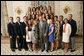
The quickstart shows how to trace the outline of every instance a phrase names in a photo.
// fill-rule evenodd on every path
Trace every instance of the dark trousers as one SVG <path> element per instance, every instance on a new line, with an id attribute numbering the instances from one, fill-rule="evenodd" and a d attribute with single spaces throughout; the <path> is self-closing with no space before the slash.
<path id="1" fill-rule="evenodd" d="M 62 36 L 60 34 L 59 43 L 59 48 L 64 48 L 64 45 L 62 41 Z"/>
<path id="2" fill-rule="evenodd" d="M 21 35 L 18 39 L 17 37 L 17 41 L 18 49 L 22 49 L 22 46 L 23 42 L 22 44 L 23 40 Z"/>
<path id="3" fill-rule="evenodd" d="M 28 49 L 26 41 L 26 38 L 23 38 L 23 47 L 24 49 Z"/>
<path id="4" fill-rule="evenodd" d="M 10 37 L 10 47 L 11 49 L 15 49 L 16 47 L 16 37 L 12 37 L 11 39 Z"/>

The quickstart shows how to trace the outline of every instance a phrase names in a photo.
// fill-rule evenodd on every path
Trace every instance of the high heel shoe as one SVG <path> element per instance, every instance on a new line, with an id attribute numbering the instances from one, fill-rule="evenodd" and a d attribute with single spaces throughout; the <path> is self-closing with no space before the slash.
<path id="1" fill-rule="evenodd" d="M 53 50 L 54 49 L 49 50 L 52 52 Z"/>

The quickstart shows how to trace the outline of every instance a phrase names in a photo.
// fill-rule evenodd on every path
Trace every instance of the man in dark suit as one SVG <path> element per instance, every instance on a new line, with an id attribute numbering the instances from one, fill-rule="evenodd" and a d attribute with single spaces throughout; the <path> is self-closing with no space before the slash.
<path id="1" fill-rule="evenodd" d="M 22 22 L 23 26 L 23 47 L 27 52 L 28 49 L 26 41 L 26 32 L 27 20 L 26 16 L 23 17 L 24 21 Z"/>
<path id="2" fill-rule="evenodd" d="M 59 18 L 60 18 L 60 37 L 59 44 L 59 48 L 62 48 L 63 50 L 64 46 L 62 42 L 62 38 L 63 28 L 64 21 L 63 20 L 63 16 L 61 14 Z"/>
<path id="3" fill-rule="evenodd" d="M 15 27 L 15 23 L 13 21 L 13 17 L 10 17 L 10 22 L 7 26 L 8 28 L 8 32 L 10 39 L 10 47 L 13 52 L 15 51 L 16 47 L 16 40 Z"/>
<path id="4" fill-rule="evenodd" d="M 39 36 L 40 34 L 39 38 L 40 37 L 41 49 L 42 53 L 45 49 L 46 52 L 48 52 L 48 25 L 46 21 L 44 22 L 41 16 L 39 18 L 40 21 L 38 25 L 39 25 Z M 45 47 L 45 48 L 44 49 L 44 47 Z"/>
<path id="5" fill-rule="evenodd" d="M 71 33 L 70 39 L 70 43 L 69 47 L 71 48 L 71 52 L 75 51 L 75 39 L 77 28 L 76 21 L 72 19 L 72 14 L 69 14 L 69 23 L 71 26 L 71 30 L 72 28 Z"/>
<path id="6" fill-rule="evenodd" d="M 17 21 L 15 25 L 16 33 L 17 38 L 18 50 L 21 51 L 23 43 L 22 44 L 23 40 L 22 37 L 23 39 L 23 29 L 22 22 L 20 22 L 20 17 L 17 17 Z"/>

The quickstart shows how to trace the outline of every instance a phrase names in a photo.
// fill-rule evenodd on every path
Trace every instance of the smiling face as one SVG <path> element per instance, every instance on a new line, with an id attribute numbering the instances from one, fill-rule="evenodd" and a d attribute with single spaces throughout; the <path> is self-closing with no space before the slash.
<path id="1" fill-rule="evenodd" d="M 42 14 L 43 18 L 45 17 L 44 13 L 43 16 Z"/>
<path id="2" fill-rule="evenodd" d="M 53 23 L 51 18 L 49 21 L 49 24 L 52 24 Z"/>
<path id="3" fill-rule="evenodd" d="M 33 20 L 35 17 L 33 14 L 32 16 Z"/>
<path id="4" fill-rule="evenodd" d="M 20 17 L 17 17 L 17 22 L 20 22 Z"/>
<path id="5" fill-rule="evenodd" d="M 68 20 L 66 18 L 64 21 L 66 25 L 68 21 Z"/>
<path id="6" fill-rule="evenodd" d="M 10 17 L 10 22 L 13 22 L 13 17 Z"/>
<path id="7" fill-rule="evenodd" d="M 51 8 L 52 7 L 48 6 L 48 10 L 51 10 Z"/>
<path id="8" fill-rule="evenodd" d="M 68 18 L 69 16 L 69 19 L 72 19 L 72 14 L 69 14 Z"/>
<path id="9" fill-rule="evenodd" d="M 24 21 L 27 21 L 27 19 L 28 18 L 24 17 Z"/>
<path id="10" fill-rule="evenodd" d="M 59 19 L 60 17 L 60 21 L 64 20 L 62 19 L 64 18 L 60 16 Z"/>
<path id="11" fill-rule="evenodd" d="M 41 16 L 40 15 L 39 19 L 41 22 L 43 20 Z"/>
<path id="12" fill-rule="evenodd" d="M 29 13 L 31 10 L 31 8 L 29 6 L 28 9 Z"/>
<path id="13" fill-rule="evenodd" d="M 47 17 L 46 15 L 46 19 L 49 19 L 48 15 Z"/>
<path id="14" fill-rule="evenodd" d="M 29 20 L 28 23 L 30 26 L 32 24 L 31 20 Z"/>
<path id="15" fill-rule="evenodd" d="M 34 21 L 34 25 L 37 25 L 37 21 L 35 19 Z"/>
<path id="16" fill-rule="evenodd" d="M 54 17 L 54 20 L 57 21 L 59 19 L 56 17 Z"/>

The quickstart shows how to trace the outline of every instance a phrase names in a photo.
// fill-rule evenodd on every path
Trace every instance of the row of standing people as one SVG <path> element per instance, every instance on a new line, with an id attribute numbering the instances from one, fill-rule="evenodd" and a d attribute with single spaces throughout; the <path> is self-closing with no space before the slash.
<path id="1" fill-rule="evenodd" d="M 15 51 L 16 47 L 16 40 L 17 38 L 18 50 L 19 48 L 20 52 L 23 47 L 27 52 L 27 50 L 32 51 L 31 43 L 32 44 L 33 42 L 33 50 L 36 51 L 36 43 L 37 45 L 39 40 L 41 42 L 39 42 L 41 49 L 42 53 L 45 49 L 46 52 L 48 52 L 48 45 L 51 47 L 49 48 L 52 52 L 54 49 L 55 43 L 56 45 L 56 49 L 58 49 L 58 47 L 62 47 L 63 45 L 62 41 L 63 42 L 65 43 L 65 50 L 67 53 L 68 49 L 68 43 L 70 43 L 70 45 L 69 45 L 73 52 L 74 49 L 75 51 L 74 46 L 74 41 L 73 39 L 76 33 L 76 28 L 77 30 L 76 23 L 72 18 L 72 14 L 69 14 L 69 22 L 66 18 L 63 22 L 63 18 L 62 14 L 60 17 L 60 21 L 59 23 L 58 18 L 56 15 L 54 18 L 54 22 L 53 24 L 53 20 L 49 19 L 48 19 L 45 21 L 43 21 L 43 19 L 40 15 L 39 20 L 40 21 L 34 20 L 26 20 L 26 16 L 22 17 L 24 18 L 24 22 L 20 22 L 20 17 L 17 17 L 17 21 L 15 24 L 13 21 L 13 17 L 10 17 L 10 21 L 11 21 L 8 25 L 8 31 L 10 38 L 10 43 L 11 47 L 10 45 L 12 51 Z M 50 44 L 50 45 L 48 44 L 49 42 Z M 70 42 L 69 40 L 70 38 Z"/>

